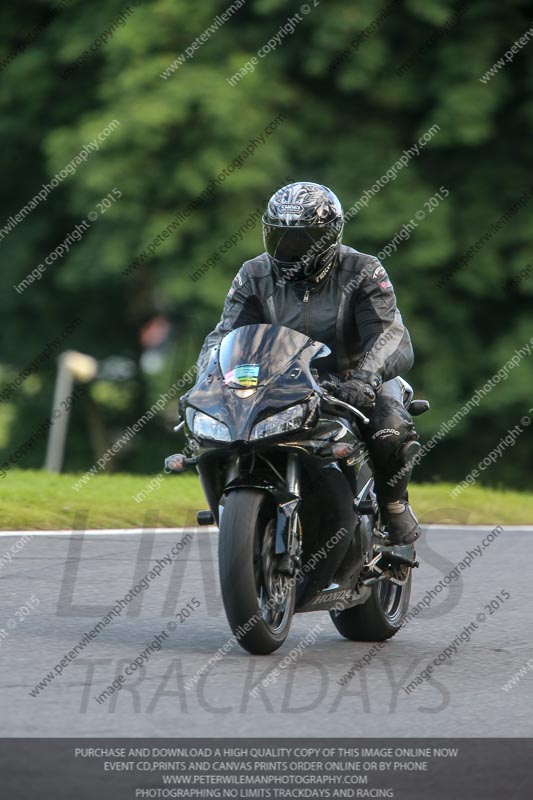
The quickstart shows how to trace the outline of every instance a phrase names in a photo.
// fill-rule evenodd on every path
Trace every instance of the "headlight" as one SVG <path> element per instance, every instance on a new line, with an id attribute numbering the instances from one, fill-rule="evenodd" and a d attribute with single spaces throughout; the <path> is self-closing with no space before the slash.
<path id="1" fill-rule="evenodd" d="M 231 441 L 229 429 L 226 424 L 217 420 L 202 412 L 197 412 L 194 417 L 193 426 L 193 433 L 198 437 L 227 442 Z"/>
<path id="2" fill-rule="evenodd" d="M 285 432 L 297 429 L 301 426 L 304 418 L 304 410 L 302 406 L 294 406 L 267 418 L 258 423 L 253 427 L 250 438 L 253 439 L 259 439 L 281 434 Z"/>

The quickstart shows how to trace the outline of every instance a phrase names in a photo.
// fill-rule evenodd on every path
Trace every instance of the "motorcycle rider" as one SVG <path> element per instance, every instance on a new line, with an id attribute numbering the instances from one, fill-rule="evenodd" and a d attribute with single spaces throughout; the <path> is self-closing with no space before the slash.
<path id="1" fill-rule="evenodd" d="M 374 467 L 375 489 L 383 523 L 391 545 L 411 544 L 420 536 L 420 527 L 408 500 L 407 490 L 411 472 L 407 457 L 409 443 L 418 439 L 410 416 L 403 404 L 403 386 L 398 376 L 411 368 L 414 358 L 410 337 L 397 308 L 395 293 L 385 270 L 377 258 L 341 244 L 344 220 L 342 207 L 336 195 L 325 186 L 310 182 L 298 182 L 282 187 L 270 198 L 263 220 L 264 253 L 244 263 L 233 281 L 225 302 L 220 322 L 206 338 L 198 360 L 198 375 L 205 369 L 212 348 L 231 330 L 254 323 L 268 323 L 286 326 L 328 345 L 332 355 L 315 362 L 321 373 L 321 384 L 338 398 L 358 408 L 370 418 L 370 424 L 361 428 Z M 353 510 L 346 511 L 346 499 L 352 508 L 353 494 L 343 473 L 332 469 L 323 471 L 329 498 L 345 505 L 345 511 L 335 520 L 331 518 L 327 527 L 337 531 L 339 520 L 351 523 Z"/>

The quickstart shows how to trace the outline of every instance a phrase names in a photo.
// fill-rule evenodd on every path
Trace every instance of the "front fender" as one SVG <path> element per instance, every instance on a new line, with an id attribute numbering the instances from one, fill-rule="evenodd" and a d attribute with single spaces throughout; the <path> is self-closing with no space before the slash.
<path id="1" fill-rule="evenodd" d="M 276 554 L 286 553 L 288 549 L 288 536 L 291 521 L 300 507 L 301 499 L 283 487 L 275 484 L 265 479 L 255 479 L 251 477 L 239 477 L 229 482 L 224 489 L 225 495 L 243 488 L 251 488 L 261 490 L 271 495 L 276 505 L 277 512 L 276 527 Z"/>

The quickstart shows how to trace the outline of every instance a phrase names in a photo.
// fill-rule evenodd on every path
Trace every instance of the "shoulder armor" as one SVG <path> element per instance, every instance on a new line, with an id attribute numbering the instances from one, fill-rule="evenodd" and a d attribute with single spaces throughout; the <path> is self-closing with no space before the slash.
<path id="1" fill-rule="evenodd" d="M 256 257 L 245 262 L 242 267 L 239 274 L 240 274 L 252 277 L 263 277 L 271 275 L 272 271 L 269 256 L 265 253 L 264 253 Z"/>

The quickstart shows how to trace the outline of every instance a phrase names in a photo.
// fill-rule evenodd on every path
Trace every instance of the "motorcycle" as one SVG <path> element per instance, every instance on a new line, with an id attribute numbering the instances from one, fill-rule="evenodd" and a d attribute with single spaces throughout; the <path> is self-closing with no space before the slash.
<path id="1" fill-rule="evenodd" d="M 332 352 L 326 345 L 280 325 L 254 324 L 230 331 L 212 351 L 207 367 L 181 405 L 182 421 L 174 430 L 185 429 L 190 457 L 178 453 L 165 459 L 166 472 L 179 473 L 192 467 L 197 470 L 210 510 L 198 512 L 198 525 L 217 524 L 219 529 L 219 573 L 224 607 L 230 627 L 242 647 L 252 654 L 271 654 L 286 641 L 294 614 L 327 610 L 340 635 L 355 641 L 382 641 L 398 633 L 408 609 L 413 568 L 417 566 L 414 545 L 391 546 L 381 524 L 371 466 L 361 432 L 368 420 L 360 410 L 330 395 L 320 384 L 316 361 Z M 351 488 L 356 522 L 351 530 L 343 526 L 325 543 L 319 527 L 325 503 L 320 491 L 331 470 L 343 471 Z M 404 404 L 414 416 L 429 409 L 428 401 L 414 400 L 411 387 L 404 381 Z M 416 455 L 419 444 L 413 441 L 406 446 L 405 464 Z"/>

